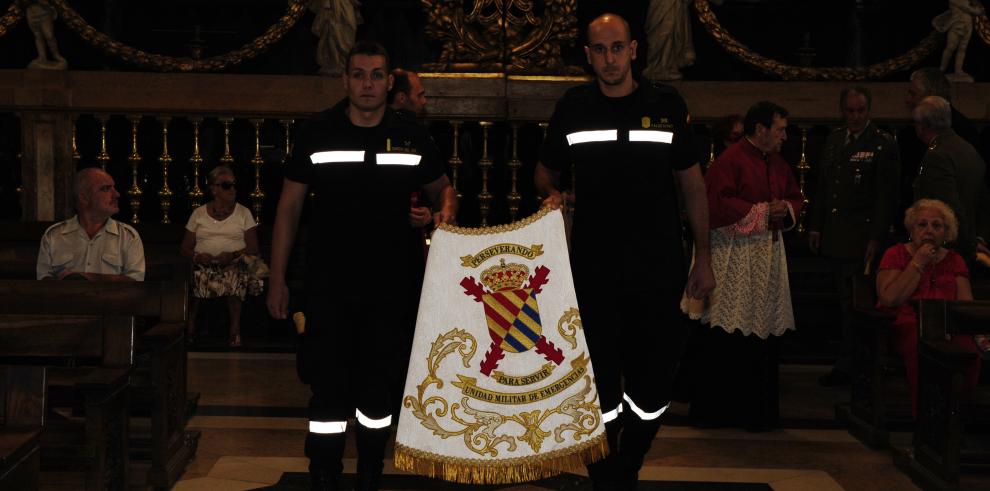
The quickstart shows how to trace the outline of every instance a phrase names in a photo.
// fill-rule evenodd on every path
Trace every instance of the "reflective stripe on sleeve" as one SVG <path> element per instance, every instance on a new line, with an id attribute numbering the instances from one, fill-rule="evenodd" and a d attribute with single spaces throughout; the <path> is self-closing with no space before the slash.
<path id="1" fill-rule="evenodd" d="M 617 407 L 613 409 L 602 414 L 602 419 L 603 423 L 607 423 L 611 421 L 616 419 L 623 411 L 621 402 Z"/>
<path id="2" fill-rule="evenodd" d="M 364 161 L 364 150 L 357 150 L 353 151 L 347 150 L 345 151 L 326 151 L 313 153 L 310 157 L 313 164 L 344 163 L 360 163 Z"/>
<path id="3" fill-rule="evenodd" d="M 376 429 L 386 428 L 391 425 L 392 416 L 390 415 L 380 419 L 373 419 L 366 416 L 358 409 L 355 410 L 356 418 L 358 423 L 367 428 Z"/>
<path id="4" fill-rule="evenodd" d="M 309 421 L 309 433 L 328 434 L 337 434 L 344 433 L 346 429 L 346 421 Z"/>
<path id="5" fill-rule="evenodd" d="M 638 407 L 627 394 L 623 394 L 623 398 L 628 404 L 630 408 L 641 420 L 645 421 L 654 420 L 664 413 L 669 406 L 669 403 L 655 412 L 647 412 Z"/>
<path id="6" fill-rule="evenodd" d="M 648 130 L 630 130 L 629 135 L 629 141 L 649 142 L 664 143 L 668 144 L 672 143 L 673 133 L 668 131 Z"/>
<path id="7" fill-rule="evenodd" d="M 422 157 L 418 154 L 402 153 L 378 153 L 376 156 L 376 161 L 377 165 L 388 165 L 411 166 L 415 166 L 420 162 Z"/>
<path id="8" fill-rule="evenodd" d="M 600 130 L 582 131 L 571 133 L 566 136 L 569 145 L 573 145 L 591 142 L 618 141 L 618 131 L 614 129 L 609 130 Z"/>

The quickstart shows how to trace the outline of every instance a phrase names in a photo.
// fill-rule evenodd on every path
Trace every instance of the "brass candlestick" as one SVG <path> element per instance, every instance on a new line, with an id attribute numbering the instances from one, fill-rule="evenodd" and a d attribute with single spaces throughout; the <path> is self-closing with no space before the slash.
<path id="1" fill-rule="evenodd" d="M 710 143 L 710 147 L 709 160 L 705 164 L 703 169 L 706 173 L 711 166 L 714 162 L 715 158 L 715 141 L 713 137 Z"/>
<path id="2" fill-rule="evenodd" d="M 162 186 L 158 193 L 160 201 L 160 206 L 163 214 L 161 223 L 166 224 L 171 223 L 169 215 L 173 193 L 168 184 L 168 167 L 172 162 L 172 158 L 169 154 L 168 149 L 168 124 L 171 118 L 167 116 L 163 116 L 158 118 L 162 125 L 163 147 L 162 154 L 158 159 L 162 169 Z"/>
<path id="3" fill-rule="evenodd" d="M 452 170 L 452 186 L 455 191 L 459 203 L 463 196 L 458 187 L 459 169 L 463 163 L 459 156 L 459 128 L 462 123 L 463 122 L 455 120 L 456 121 L 450 121 L 453 131 L 453 138 L 452 155 L 448 161 L 448 163 Z"/>
<path id="4" fill-rule="evenodd" d="M 803 206 L 799 215 L 797 230 L 802 235 L 805 231 L 804 221 L 809 203 L 805 190 L 806 174 L 811 168 L 806 159 L 807 128 L 801 127 L 801 154 L 797 169 L 799 173 L 799 188 L 802 199 Z"/>
<path id="5" fill-rule="evenodd" d="M 254 212 L 254 217 L 257 223 L 261 224 L 261 211 L 265 194 L 262 190 L 260 184 L 260 178 L 261 168 L 264 162 L 260 152 L 260 128 L 264 121 L 263 119 L 251 119 L 250 122 L 254 125 L 255 143 L 255 153 L 250 162 L 254 167 L 255 188 L 249 195 L 252 201 L 252 205 Z"/>
<path id="6" fill-rule="evenodd" d="M 510 217 L 511 221 L 515 221 L 520 207 L 520 203 L 522 198 L 517 189 L 518 172 L 523 163 L 518 159 L 518 123 L 512 123 L 511 127 L 512 131 L 512 158 L 507 162 L 511 175 L 511 188 L 507 198 Z"/>
<path id="7" fill-rule="evenodd" d="M 21 179 L 15 189 L 15 194 L 17 195 L 18 203 L 20 204 L 22 212 L 21 219 L 25 219 L 26 212 L 26 208 L 24 200 L 24 190 L 22 185 L 23 179 Z M 17 164 L 17 168 L 22 168 L 22 153 L 18 152 L 15 157 Z"/>
<path id="8" fill-rule="evenodd" d="M 188 195 L 191 208 L 196 208 L 201 206 L 205 194 L 200 186 L 200 169 L 204 161 L 200 153 L 199 141 L 200 139 L 200 126 L 203 120 L 203 117 L 194 117 L 189 119 L 193 123 L 194 137 L 194 146 L 193 153 L 189 160 L 193 168 L 193 186 Z"/>
<path id="9" fill-rule="evenodd" d="M 222 123 L 224 131 L 224 154 L 219 160 L 223 165 L 230 166 L 235 162 L 230 149 L 230 127 L 234 118 L 226 117 L 217 119 Z"/>
<path id="10" fill-rule="evenodd" d="M 79 165 L 78 165 L 81 159 L 81 155 L 78 150 L 77 143 L 77 116 L 73 115 L 71 119 L 71 145 L 72 153 L 73 169 L 78 169 Z"/>
<path id="11" fill-rule="evenodd" d="M 549 122 L 541 122 L 537 124 L 541 130 L 541 138 L 540 142 L 541 146 L 546 140 L 549 126 Z M 539 195 L 539 191 L 536 192 L 538 193 L 534 195 L 536 201 L 537 207 L 542 206 L 543 201 L 543 197 Z"/>
<path id="12" fill-rule="evenodd" d="M 128 119 L 131 123 L 131 152 L 128 157 L 128 161 L 131 166 L 132 180 L 131 185 L 127 192 L 132 212 L 131 223 L 136 224 L 140 222 L 139 216 L 139 212 L 141 204 L 141 198 L 143 193 L 140 187 L 138 177 L 138 171 L 142 158 L 138 150 L 138 141 L 137 143 L 138 127 L 142 116 L 136 115 L 129 115 Z"/>
<path id="13" fill-rule="evenodd" d="M 102 114 L 97 116 L 97 118 L 100 124 L 100 136 L 101 140 L 100 145 L 100 151 L 96 157 L 96 159 L 102 169 L 105 171 L 110 160 L 110 157 L 107 151 L 107 139 L 106 139 L 108 115 Z"/>
<path id="14" fill-rule="evenodd" d="M 283 165 L 287 164 L 289 158 L 290 158 L 292 150 L 292 143 L 290 135 L 291 124 L 295 123 L 293 119 L 282 119 L 278 121 L 283 125 L 284 129 L 285 139 L 285 152 L 281 162 Z"/>
<path id="15" fill-rule="evenodd" d="M 489 158 L 488 151 L 488 147 L 489 129 L 493 123 L 486 121 L 479 122 L 482 129 L 483 135 L 483 150 L 482 157 L 479 161 L 478 164 L 482 172 L 482 189 L 478 196 L 481 218 L 481 226 L 488 226 L 488 218 L 491 208 L 493 197 L 488 188 L 489 172 L 493 165 L 493 161 Z"/>

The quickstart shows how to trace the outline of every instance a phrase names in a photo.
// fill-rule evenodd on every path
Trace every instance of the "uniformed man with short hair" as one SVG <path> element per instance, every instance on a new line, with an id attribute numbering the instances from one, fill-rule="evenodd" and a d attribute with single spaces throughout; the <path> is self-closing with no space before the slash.
<path id="1" fill-rule="evenodd" d="M 840 297 L 842 328 L 842 343 L 840 357 L 832 371 L 819 380 L 824 385 L 838 385 L 850 381 L 853 333 L 849 332 L 851 311 L 851 282 L 854 274 L 863 274 L 874 269 L 887 239 L 896 208 L 899 185 L 900 164 L 898 146 L 892 135 L 878 128 L 870 119 L 872 96 L 866 87 L 845 88 L 840 94 L 839 105 L 846 124 L 832 132 L 826 141 L 819 164 L 816 191 L 813 197 L 809 241 L 811 251 L 829 259 L 833 268 Z"/>
<path id="2" fill-rule="evenodd" d="M 306 122 L 297 132 L 274 222 L 268 309 L 274 318 L 286 319 L 290 295 L 286 283 L 286 268 L 300 215 L 310 188 L 317 194 L 307 231 L 305 291 L 301 293 L 305 307 L 305 332 L 300 335 L 298 361 L 300 378 L 311 386 L 309 428 L 305 446 L 313 489 L 338 489 L 348 420 L 355 417 L 358 458 L 356 490 L 377 490 L 396 399 L 396 376 L 406 368 L 424 267 L 420 233 L 411 227 L 410 193 L 422 190 L 438 207 L 432 221 L 450 224 L 456 213 L 456 198 L 445 175 L 443 161 L 427 130 L 413 119 L 386 108 L 386 94 L 392 83 L 386 51 L 379 44 L 359 42 L 350 52 L 343 84 L 348 97 Z"/>
<path id="3" fill-rule="evenodd" d="M 951 106 L 946 99 L 936 96 L 930 96 L 921 100 L 914 109 L 913 114 L 917 136 L 928 147 L 913 183 L 913 201 L 925 198 L 937 199 L 947 204 L 955 213 L 959 223 L 959 232 L 954 248 L 966 260 L 969 267 L 973 269 L 976 251 L 978 214 L 981 194 L 986 193 L 984 179 L 987 165 L 974 146 L 953 130 Z"/>
<path id="4" fill-rule="evenodd" d="M 535 175 L 536 188 L 547 197 L 544 206 L 560 207 L 568 198 L 561 194 L 560 173 L 573 164 L 581 205 L 573 217 L 571 263 L 584 327 L 593 363 L 611 455 L 588 468 L 596 489 L 634 489 L 643 460 L 660 426 L 660 417 L 671 401 L 672 383 L 689 329 L 678 306 L 683 293 L 697 299 L 704 298 L 714 285 L 710 261 L 707 196 L 693 144 L 686 103 L 673 87 L 635 79 L 630 70 L 637 46 L 623 17 L 606 13 L 589 23 L 586 56 L 596 75 L 596 83 L 571 88 L 556 105 Z M 675 176 L 683 193 L 695 243 L 695 267 L 687 275 L 681 239 L 681 226 L 674 183 Z"/>

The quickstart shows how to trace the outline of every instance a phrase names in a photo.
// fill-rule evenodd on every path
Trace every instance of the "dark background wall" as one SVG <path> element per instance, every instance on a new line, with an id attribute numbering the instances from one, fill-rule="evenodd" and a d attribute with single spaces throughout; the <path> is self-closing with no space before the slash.
<path id="1" fill-rule="evenodd" d="M 946 2 L 906 2 L 899 0 L 725 0 L 712 8 L 727 31 L 755 51 L 788 64 L 802 65 L 802 52 L 813 66 L 865 66 L 897 55 L 917 45 L 932 30 L 931 19 L 946 9 Z M 207 57 L 231 51 L 254 39 L 286 11 L 285 0 L 204 0 L 140 1 L 106 0 L 69 2 L 91 25 L 125 44 L 150 52 L 176 56 L 190 56 L 190 44 L 202 43 Z M 415 68 L 437 58 L 438 46 L 424 37 L 424 8 L 419 0 L 362 0 L 361 12 L 365 20 L 359 31 L 359 38 L 381 41 L 389 50 L 398 65 Z M 283 40 L 256 59 L 227 70 L 234 73 L 313 74 L 318 69 L 314 60 L 316 37 L 309 31 L 314 14 L 308 12 Z M 686 80 L 769 80 L 769 76 L 730 57 L 697 22 L 692 9 L 694 39 L 698 62 L 683 70 Z M 602 12 L 611 11 L 625 16 L 633 26 L 634 36 L 641 40 L 641 56 L 647 51 L 643 26 L 648 0 L 578 0 L 578 14 L 581 31 L 578 43 L 564 51 L 567 62 L 583 67 L 584 24 Z M 73 70 L 137 70 L 133 66 L 105 57 L 57 21 L 56 32 L 61 47 Z M 28 26 L 23 21 L 0 40 L 0 68 L 24 68 L 36 55 Z M 974 32 L 968 51 L 966 70 L 979 81 L 988 79 L 987 47 Z M 941 47 L 923 65 L 938 65 Z M 906 74 L 893 74 L 888 80 L 904 80 Z M 539 11 L 543 1 L 533 0 Z M 474 0 L 465 0 L 469 9 Z"/>

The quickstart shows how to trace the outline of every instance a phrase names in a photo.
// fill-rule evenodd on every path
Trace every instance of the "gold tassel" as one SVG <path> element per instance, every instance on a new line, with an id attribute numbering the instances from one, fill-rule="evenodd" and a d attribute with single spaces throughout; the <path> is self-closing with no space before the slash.
<path id="1" fill-rule="evenodd" d="M 609 454 L 609 450 L 605 433 L 582 444 L 537 456 L 498 460 L 466 459 L 439 455 L 412 448 L 399 443 L 395 444 L 394 466 L 398 469 L 428 477 L 442 479 L 446 481 L 468 484 L 512 484 L 539 480 L 557 475 L 567 470 L 575 469 L 600 460 Z"/>

